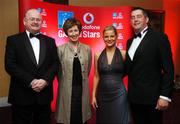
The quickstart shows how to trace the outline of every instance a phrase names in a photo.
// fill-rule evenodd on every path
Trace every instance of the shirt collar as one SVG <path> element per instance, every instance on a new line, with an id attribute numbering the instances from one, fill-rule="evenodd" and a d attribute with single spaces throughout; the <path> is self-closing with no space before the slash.
<path id="1" fill-rule="evenodd" d="M 30 33 L 27 29 L 26 32 L 26 33 L 29 38 L 30 38 Z M 39 32 L 34 35 L 36 35 L 41 34 Z"/>
<path id="2" fill-rule="evenodd" d="M 146 31 L 147 33 L 148 27 L 149 26 L 147 26 L 141 31 L 141 35 L 143 35 Z"/>

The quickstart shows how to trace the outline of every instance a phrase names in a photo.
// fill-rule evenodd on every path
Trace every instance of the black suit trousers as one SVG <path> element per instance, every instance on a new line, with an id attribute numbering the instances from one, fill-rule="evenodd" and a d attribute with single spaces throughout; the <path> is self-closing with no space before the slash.
<path id="1" fill-rule="evenodd" d="M 12 105 L 12 120 L 13 124 L 50 124 L 50 115 L 51 113 L 50 104 L 42 105 L 37 104 L 33 104 L 33 105 L 24 106 Z"/>
<path id="2" fill-rule="evenodd" d="M 157 106 L 153 105 L 148 105 L 138 104 L 130 103 L 130 106 L 133 120 L 133 124 L 162 124 L 162 111 L 160 111 L 154 108 Z"/>

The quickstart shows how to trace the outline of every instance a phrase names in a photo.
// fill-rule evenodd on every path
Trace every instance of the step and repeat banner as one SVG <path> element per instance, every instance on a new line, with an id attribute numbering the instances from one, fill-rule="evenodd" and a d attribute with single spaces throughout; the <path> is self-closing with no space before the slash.
<path id="1" fill-rule="evenodd" d="M 68 6 L 64 5 L 54 4 L 43 2 L 36 0 L 19 0 L 19 26 L 20 32 L 24 31 L 23 19 L 25 13 L 28 9 L 33 8 L 37 9 L 41 14 L 43 19 L 43 23 L 41 31 L 41 33 L 49 36 L 54 38 L 56 41 L 56 45 L 58 46 L 68 42 L 67 36 L 65 34 L 62 28 L 64 22 L 67 18 L 74 17 L 81 21 L 82 25 L 82 31 L 80 41 L 90 46 L 92 50 L 93 55 L 93 57 L 95 52 L 102 50 L 104 47 L 104 43 L 102 37 L 102 32 L 104 28 L 108 25 L 112 25 L 115 26 L 118 32 L 117 46 L 121 49 L 126 49 L 126 42 L 132 35 L 132 31 L 130 23 L 130 12 L 132 8 L 132 7 L 123 6 L 115 7 L 88 7 Z M 54 112 L 55 108 L 56 94 L 58 84 L 56 79 L 55 78 L 54 85 L 54 99 L 52 103 L 52 109 Z M 92 84 L 94 68 L 93 67 L 93 63 L 94 61 L 92 59 L 92 67 L 89 79 L 90 81 L 90 93 L 92 90 Z M 127 83 L 124 84 L 127 86 Z"/>

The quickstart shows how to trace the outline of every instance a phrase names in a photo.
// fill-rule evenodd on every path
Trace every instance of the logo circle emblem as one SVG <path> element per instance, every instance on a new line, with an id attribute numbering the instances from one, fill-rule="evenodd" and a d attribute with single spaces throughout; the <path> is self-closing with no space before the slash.
<path id="1" fill-rule="evenodd" d="M 86 24 L 90 24 L 94 21 L 94 17 L 93 14 L 89 13 L 85 13 L 83 17 L 83 19 Z"/>

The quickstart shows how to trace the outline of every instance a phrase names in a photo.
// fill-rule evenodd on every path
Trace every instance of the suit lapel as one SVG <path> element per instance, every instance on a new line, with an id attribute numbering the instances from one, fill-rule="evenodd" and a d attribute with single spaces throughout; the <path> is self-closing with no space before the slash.
<path id="1" fill-rule="evenodd" d="M 150 40 L 151 35 L 150 37 L 151 34 L 149 30 L 148 31 L 142 40 L 135 52 L 133 59 L 133 62 L 131 59 L 128 53 L 126 55 L 126 60 L 127 68 L 127 72 L 131 72 L 130 71 L 133 67 L 133 66 L 136 62 L 139 57 L 139 54 L 142 54 L 145 49 L 147 49 L 146 45 Z M 133 38 L 129 40 L 127 46 L 127 51 L 128 51 L 133 41 Z"/>
<path id="2" fill-rule="evenodd" d="M 39 62 L 38 66 L 41 66 L 45 58 L 46 52 L 46 41 L 44 37 L 43 37 L 41 33 L 40 38 L 40 49 Z"/>
<path id="3" fill-rule="evenodd" d="M 127 43 L 127 49 L 126 58 L 125 62 L 126 60 L 125 64 L 127 73 L 129 73 L 132 68 L 133 62 L 130 58 L 128 51 L 132 43 L 133 39 L 134 38 L 132 38 L 128 40 Z"/>
<path id="4" fill-rule="evenodd" d="M 150 31 L 148 31 L 145 35 L 141 42 L 137 48 L 134 55 L 133 60 L 133 61 L 137 61 L 135 60 L 139 58 L 138 55 L 142 53 L 145 49 L 147 49 L 146 45 L 149 41 L 150 37 Z"/>
<path id="5" fill-rule="evenodd" d="M 128 53 L 130 47 L 133 41 L 133 38 L 132 38 L 128 40 L 127 48 L 127 52 L 126 56 L 127 54 L 126 58 L 127 58 L 131 61 L 130 57 Z"/>
<path id="6" fill-rule="evenodd" d="M 33 64 L 37 65 L 37 64 L 34 52 L 32 46 L 28 37 L 25 31 L 23 34 L 23 39 L 25 40 L 24 45 L 25 43 L 25 47 L 31 60 L 33 63 Z"/>

